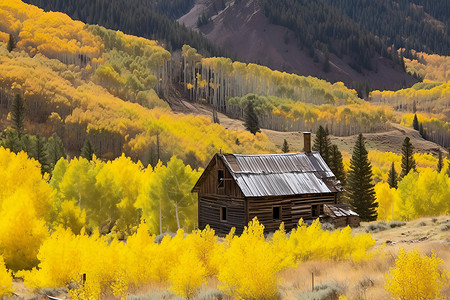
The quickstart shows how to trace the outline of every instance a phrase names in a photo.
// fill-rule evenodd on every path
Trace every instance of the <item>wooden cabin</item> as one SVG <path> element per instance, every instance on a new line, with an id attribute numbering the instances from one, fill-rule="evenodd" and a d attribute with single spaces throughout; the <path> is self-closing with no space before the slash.
<path id="1" fill-rule="evenodd" d="M 191 191 L 198 193 L 198 214 L 199 228 L 203 228 L 208 224 L 219 234 L 227 234 L 232 227 L 236 227 L 236 232 L 241 233 L 250 220 L 256 216 L 260 222 L 264 224 L 266 231 L 275 231 L 283 221 L 287 231 L 297 226 L 300 217 L 306 221 L 315 219 L 324 214 L 324 204 L 336 204 L 340 193 L 344 190 L 341 185 L 322 158 L 319 153 L 310 151 L 310 136 L 308 132 L 305 136 L 305 153 L 253 155 L 227 154 L 216 153 Z"/>

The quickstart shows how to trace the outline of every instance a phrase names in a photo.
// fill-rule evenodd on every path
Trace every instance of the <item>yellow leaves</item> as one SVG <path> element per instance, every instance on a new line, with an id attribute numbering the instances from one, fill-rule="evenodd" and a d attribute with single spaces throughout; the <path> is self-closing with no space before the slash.
<path id="1" fill-rule="evenodd" d="M 234 237 L 231 241 L 223 256 L 223 261 L 219 270 L 218 279 L 223 283 L 218 287 L 228 294 L 235 295 L 241 299 L 275 299 L 278 294 L 278 285 L 279 281 L 277 274 L 283 267 L 280 263 L 279 257 L 275 254 L 275 250 L 270 244 L 265 241 L 263 233 L 264 227 L 255 217 L 249 224 L 240 237 Z"/>
<path id="2" fill-rule="evenodd" d="M 378 214 L 378 220 L 391 221 L 395 220 L 395 216 L 398 216 L 398 206 L 400 202 L 400 199 L 398 194 L 394 188 L 390 188 L 388 183 L 384 182 L 379 182 L 381 183 L 376 184 L 374 188 L 376 196 L 377 201 L 379 205 L 377 210 Z"/>
<path id="3" fill-rule="evenodd" d="M 1 297 L 10 295 L 13 290 L 12 285 L 12 277 L 9 271 L 7 270 L 2 256 L 0 254 L 0 299 Z"/>
<path id="4" fill-rule="evenodd" d="M 67 15 L 56 12 L 46 12 L 34 6 L 26 4 L 18 0 L 10 0 L 0 7 L 0 15 L 9 16 L 5 18 L 0 27 L 5 27 L 7 31 L 17 33 L 20 31 L 19 38 L 18 47 L 30 51 L 33 49 L 37 49 L 45 55 L 54 58 L 60 58 L 63 54 L 76 56 L 81 53 L 90 57 L 99 57 L 103 50 L 103 46 L 98 38 L 91 33 L 85 30 L 83 22 L 71 20 Z"/>
<path id="5" fill-rule="evenodd" d="M 0 253 L 4 258 L 8 268 L 15 271 L 23 269 L 28 269 L 36 265 L 37 261 L 36 255 L 41 244 L 48 234 L 48 230 L 44 220 L 37 217 L 32 200 L 32 190 L 28 190 L 21 188 L 10 196 L 3 200 L 2 210 L 0 212 Z"/>
<path id="6" fill-rule="evenodd" d="M 188 91 L 189 90 L 193 89 L 194 86 L 192 84 L 188 83 L 187 86 Z"/>
<path id="7" fill-rule="evenodd" d="M 187 250 L 180 254 L 177 267 L 173 268 L 169 275 L 169 281 L 172 283 L 171 290 L 175 293 L 187 299 L 191 299 L 196 293 L 202 284 L 205 280 L 206 274 L 206 269 L 202 263 L 193 251 Z"/>
<path id="8" fill-rule="evenodd" d="M 386 282 L 385 288 L 397 299 L 437 299 L 440 295 L 440 291 L 444 284 L 448 284 L 449 277 L 449 273 L 441 268 L 443 261 L 433 253 L 430 257 L 426 256 L 421 256 L 417 248 L 407 253 L 404 249 L 400 249 L 399 256 L 396 260 L 396 266 L 389 271 L 385 278 Z"/>

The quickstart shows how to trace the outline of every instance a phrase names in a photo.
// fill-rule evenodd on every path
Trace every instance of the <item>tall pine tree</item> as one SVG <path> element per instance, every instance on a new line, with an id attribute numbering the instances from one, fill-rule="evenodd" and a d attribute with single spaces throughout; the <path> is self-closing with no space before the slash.
<path id="1" fill-rule="evenodd" d="M 15 47 L 16 49 L 16 41 L 13 35 L 11 34 L 9 34 L 9 38 L 7 46 L 7 49 L 10 53 Z"/>
<path id="2" fill-rule="evenodd" d="M 319 152 L 322 157 L 329 166 L 330 162 L 330 154 L 329 154 L 331 146 L 331 142 L 329 137 L 328 134 L 328 129 L 326 129 L 320 125 L 316 133 L 316 137 L 315 137 L 313 145 L 312 150 L 315 151 Z"/>
<path id="3" fill-rule="evenodd" d="M 414 114 L 413 124 L 413 128 L 418 131 L 419 131 L 419 124 L 418 119 L 416 114 Z"/>
<path id="4" fill-rule="evenodd" d="M 330 155 L 330 161 L 329 166 L 331 170 L 334 174 L 338 180 L 340 180 L 341 184 L 344 185 L 346 184 L 346 177 L 343 162 L 342 155 L 340 151 L 339 150 L 337 145 L 333 144 L 331 148 Z"/>
<path id="5" fill-rule="evenodd" d="M 89 140 L 86 140 L 84 143 L 82 149 L 81 147 L 81 152 L 80 156 L 90 161 L 93 159 L 93 156 L 95 153 L 94 149 L 92 145 Z"/>
<path id="6" fill-rule="evenodd" d="M 289 145 L 286 139 L 285 138 L 282 146 L 282 149 L 281 149 L 283 153 L 288 153 L 289 151 Z"/>
<path id="7" fill-rule="evenodd" d="M 254 135 L 258 132 L 260 132 L 259 122 L 258 117 L 254 109 L 254 105 L 252 100 L 250 100 L 247 104 L 246 108 L 245 109 L 245 123 L 246 129 L 250 131 Z"/>
<path id="8" fill-rule="evenodd" d="M 13 100 L 11 107 L 11 116 L 12 126 L 17 132 L 20 138 L 24 131 L 25 106 L 24 100 L 23 99 L 21 95 L 17 94 L 16 94 Z"/>
<path id="9" fill-rule="evenodd" d="M 62 141 L 56 133 L 55 133 L 48 139 L 48 143 L 47 150 L 48 154 L 49 162 L 52 168 L 54 168 L 54 167 L 60 158 L 65 158 L 66 154 L 63 142 Z"/>
<path id="10" fill-rule="evenodd" d="M 388 177 L 388 183 L 391 188 L 397 188 L 398 186 L 398 175 L 396 171 L 394 166 L 394 162 L 392 162 L 391 169 L 389 170 Z"/>
<path id="11" fill-rule="evenodd" d="M 400 178 L 402 178 L 408 174 L 411 170 L 415 171 L 415 161 L 413 156 L 414 154 L 414 148 L 410 141 L 410 137 L 406 137 L 404 140 L 402 147 L 402 165 L 401 163 L 402 170 L 400 176 Z"/>
<path id="12" fill-rule="evenodd" d="M 368 153 L 365 147 L 365 140 L 361 133 L 359 134 L 353 152 L 350 162 L 350 169 L 347 178 L 347 190 L 350 203 L 363 221 L 371 221 L 376 220 L 378 203 L 376 201 L 373 180 L 372 168 L 368 158 Z"/>
<path id="13" fill-rule="evenodd" d="M 41 164 L 41 172 L 43 176 L 45 172 L 46 173 L 50 173 L 51 169 L 48 161 L 47 152 L 47 145 L 45 140 L 46 139 L 37 135 L 36 138 L 34 158 Z"/>

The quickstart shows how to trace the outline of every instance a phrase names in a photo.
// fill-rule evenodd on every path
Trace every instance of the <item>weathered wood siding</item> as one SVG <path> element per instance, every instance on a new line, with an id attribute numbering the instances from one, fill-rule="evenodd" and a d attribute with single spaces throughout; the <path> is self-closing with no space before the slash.
<path id="1" fill-rule="evenodd" d="M 232 227 L 236 227 L 236 233 L 242 233 L 243 229 L 247 224 L 247 219 L 245 203 L 245 199 L 231 198 L 227 198 L 222 196 L 204 195 L 199 195 L 198 201 L 199 209 L 198 216 L 200 229 L 202 229 L 208 224 L 215 230 L 217 234 L 223 235 L 228 234 Z M 226 207 L 227 211 L 227 221 L 220 221 L 220 211 L 222 207 Z"/>
<path id="2" fill-rule="evenodd" d="M 273 231 L 277 230 L 282 222 L 284 222 L 286 230 L 290 230 L 293 226 L 292 218 L 291 213 L 292 203 L 292 199 L 280 197 L 262 197 L 260 198 L 248 198 L 248 217 L 249 221 L 256 217 L 258 218 L 259 222 L 265 226 L 265 231 Z M 273 207 L 281 207 L 281 220 L 273 220 Z"/>
<path id="3" fill-rule="evenodd" d="M 305 220 L 309 220 L 318 218 L 320 214 L 323 214 L 323 204 L 331 204 L 335 203 L 336 194 L 322 194 L 318 195 L 304 195 L 269 197 L 248 198 L 248 220 L 252 220 L 255 216 L 265 227 L 265 231 L 273 231 L 277 230 L 283 221 L 286 229 L 289 230 L 296 227 L 300 218 Z M 273 208 L 278 206 L 281 207 L 281 220 L 273 220 Z M 318 205 L 320 210 L 319 215 L 313 217 L 312 212 L 312 205 Z"/>
<path id="4" fill-rule="evenodd" d="M 201 195 L 222 195 L 225 197 L 239 198 L 243 199 L 244 197 L 241 191 L 228 170 L 224 164 L 224 162 L 215 155 L 215 164 L 211 168 L 203 182 L 200 184 L 198 194 Z M 218 187 L 218 170 L 224 170 L 224 187 Z"/>
<path id="5" fill-rule="evenodd" d="M 292 199 L 292 221 L 297 224 L 300 218 L 303 218 L 304 220 L 317 218 L 324 213 L 323 208 L 323 204 L 334 204 L 336 200 L 336 194 L 332 193 L 328 194 L 318 194 L 302 195 L 298 195 L 296 199 Z M 319 205 L 320 210 L 319 215 L 313 217 L 312 212 L 312 205 Z"/>

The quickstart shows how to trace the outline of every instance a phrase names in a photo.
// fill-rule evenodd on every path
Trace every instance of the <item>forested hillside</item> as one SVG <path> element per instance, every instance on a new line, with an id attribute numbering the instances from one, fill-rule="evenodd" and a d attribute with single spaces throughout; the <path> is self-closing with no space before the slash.
<path id="1" fill-rule="evenodd" d="M 381 38 L 385 45 L 392 45 L 394 49 L 405 48 L 408 55 L 411 55 L 410 50 L 413 49 L 419 51 L 444 55 L 450 55 L 449 10 L 449 6 L 448 1 L 444 0 L 429 1 L 425 0 L 403 0 L 395 1 L 382 0 L 378 1 L 360 0 L 324 0 L 331 5 L 340 10 L 360 25 Z"/>
<path id="2" fill-rule="evenodd" d="M 175 154 L 195 167 L 205 164 L 212 154 L 220 150 L 234 152 L 263 152 L 273 148 L 266 136 L 259 134 L 255 136 L 247 132 L 226 130 L 218 124 L 212 124 L 208 118 L 172 114 L 167 104 L 156 95 L 167 83 L 167 63 L 172 55 L 154 41 L 127 35 L 97 26 L 86 26 L 81 22 L 72 20 L 66 15 L 59 13 L 46 13 L 36 7 L 25 4 L 19 0 L 0 4 L 0 31 L 16 35 L 17 49 L 7 51 L 8 34 L 2 33 L 0 37 L 3 41 L 0 45 L 0 104 L 1 114 L 0 125 L 3 130 L 12 124 L 9 116 L 15 95 L 22 96 L 24 103 L 24 132 L 48 137 L 56 132 L 63 140 L 68 153 L 78 155 L 83 144 L 88 141 L 92 144 L 96 154 L 104 158 L 113 158 L 125 153 L 134 159 L 155 165 L 159 159 L 166 162 Z M 5 133 L 1 136 L 2 144 L 19 146 L 21 137 Z"/>
<path id="3" fill-rule="evenodd" d="M 405 72 L 400 56 L 376 37 L 339 11 L 323 1 L 260 1 L 254 0 L 232 1 L 206 1 L 198 0 L 190 11 L 178 20 L 178 22 L 199 30 L 209 39 L 241 61 L 261 64 L 275 70 L 306 76 L 310 75 L 333 82 L 342 81 L 348 86 L 356 88 L 362 97 L 367 97 L 366 89 L 395 89 L 413 84 L 415 80 Z"/>
<path id="4" fill-rule="evenodd" d="M 160 41 L 164 43 L 168 50 L 173 51 L 181 48 L 183 44 L 188 44 L 196 48 L 202 53 L 206 55 L 223 55 L 223 52 L 201 35 L 196 32 L 186 28 L 169 17 L 176 18 L 187 11 L 192 5 L 193 1 L 179 0 L 166 1 L 148 0 L 134 0 L 130 1 L 112 0 L 96 0 L 92 1 L 84 0 L 27 0 L 23 2 L 35 5 L 48 11 L 59 11 L 67 14 L 74 19 L 82 21 L 89 24 L 97 24 L 110 29 L 120 30 L 126 33 Z"/>
<path id="5" fill-rule="evenodd" d="M 355 69 L 359 71 L 363 68 L 370 70 L 376 67 L 372 61 L 375 55 L 380 55 L 393 60 L 396 64 L 403 65 L 403 62 L 397 53 L 387 48 L 383 41 L 357 24 L 348 17 L 321 0 L 310 1 L 278 0 L 264 0 L 263 3 L 265 14 L 272 23 L 284 26 L 294 31 L 296 38 L 300 41 L 302 45 L 310 49 L 311 56 L 318 55 L 315 51 L 320 51 L 325 55 L 324 68 L 330 63 L 327 62 L 330 51 L 340 57 L 347 55 L 351 58 L 350 65 Z"/>

